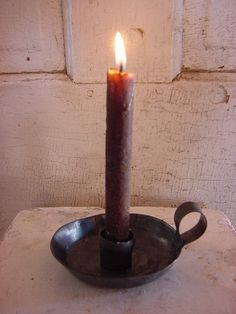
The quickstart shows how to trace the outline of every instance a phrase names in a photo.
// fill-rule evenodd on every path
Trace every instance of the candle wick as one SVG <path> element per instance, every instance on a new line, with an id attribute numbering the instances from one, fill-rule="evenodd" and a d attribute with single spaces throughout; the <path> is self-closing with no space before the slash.
<path id="1" fill-rule="evenodd" d="M 123 65 L 124 64 L 120 63 L 119 71 L 122 72 L 123 72 Z"/>

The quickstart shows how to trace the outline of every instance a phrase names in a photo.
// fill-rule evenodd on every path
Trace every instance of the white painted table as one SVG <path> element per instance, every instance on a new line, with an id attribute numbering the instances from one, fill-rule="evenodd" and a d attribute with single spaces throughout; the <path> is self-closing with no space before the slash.
<path id="1" fill-rule="evenodd" d="M 53 258 L 49 248 L 50 239 L 58 227 L 70 221 L 87 216 L 102 213 L 102 209 L 82 207 L 78 208 L 42 208 L 20 212 L 14 220 L 0 246 L 0 286 L 0 314 L 23 314 L 64 313 L 68 314 L 79 313 L 107 313 L 146 314 L 151 313 L 180 314 L 214 314 L 222 313 L 232 314 L 236 313 L 236 234 L 226 217 L 220 212 L 207 209 L 203 210 L 208 220 L 208 228 L 205 234 L 198 240 L 186 246 L 172 268 L 161 277 L 155 281 L 146 285 L 128 289 L 114 290 L 94 287 L 80 281 L 71 274 Z M 174 208 L 145 208 L 135 207 L 131 212 L 144 213 L 158 217 L 173 225 Z M 192 215 L 185 224 L 193 226 Z"/>

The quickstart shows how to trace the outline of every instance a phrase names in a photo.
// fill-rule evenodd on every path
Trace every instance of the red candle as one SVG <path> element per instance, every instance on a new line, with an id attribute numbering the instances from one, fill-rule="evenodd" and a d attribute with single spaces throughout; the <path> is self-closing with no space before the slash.
<path id="1" fill-rule="evenodd" d="M 106 148 L 106 191 L 105 195 L 106 209 L 106 234 L 109 240 L 114 241 L 126 241 L 129 236 L 129 216 L 131 185 L 131 151 L 133 104 L 134 78 L 133 74 L 129 73 L 123 71 L 126 61 L 125 50 L 121 36 L 118 32 L 116 38 L 116 59 L 119 69 L 109 69 L 107 75 L 107 111 Z"/>

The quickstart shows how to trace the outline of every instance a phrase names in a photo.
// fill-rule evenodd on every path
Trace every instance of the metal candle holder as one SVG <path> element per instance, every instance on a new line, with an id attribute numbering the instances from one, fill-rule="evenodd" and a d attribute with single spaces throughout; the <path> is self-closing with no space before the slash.
<path id="1" fill-rule="evenodd" d="M 54 257 L 78 278 L 88 283 L 100 286 L 115 288 L 126 288 L 143 284 L 152 281 L 157 278 L 167 270 L 178 257 L 184 245 L 196 240 L 205 232 L 207 225 L 207 221 L 205 216 L 195 203 L 191 202 L 187 202 L 179 206 L 174 214 L 175 229 L 164 221 L 151 216 L 139 214 L 130 214 L 130 226 L 131 230 L 128 241 L 122 242 L 118 242 L 107 240 L 105 228 L 105 215 L 98 215 L 73 221 L 63 226 L 54 233 L 51 242 L 51 250 Z M 179 232 L 180 223 L 184 216 L 192 212 L 196 212 L 200 213 L 200 218 L 197 224 L 191 229 L 181 234 Z"/>

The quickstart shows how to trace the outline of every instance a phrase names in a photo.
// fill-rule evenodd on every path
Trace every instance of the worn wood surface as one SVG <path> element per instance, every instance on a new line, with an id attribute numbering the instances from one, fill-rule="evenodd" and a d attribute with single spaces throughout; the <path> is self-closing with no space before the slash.
<path id="1" fill-rule="evenodd" d="M 6 226 L 19 210 L 36 206 L 95 205 L 104 205 L 105 132 L 105 84 L 74 84 L 64 75 L 32 75 L 27 78 L 25 75 L 1 76 L 0 89 L 1 106 L 0 111 L 0 172 L 1 226 Z M 182 80 L 167 84 L 137 84 L 135 89 L 132 182 L 132 205 L 174 205 L 186 200 L 198 201 L 204 205 L 222 210 L 228 214 L 231 219 L 235 222 L 236 184 L 236 158 L 235 154 L 236 144 L 236 98 L 234 82 L 206 82 L 187 80 Z"/>
<path id="2" fill-rule="evenodd" d="M 65 27 L 65 31 L 67 64 L 68 73 L 73 80 L 77 82 L 105 82 L 106 77 L 103 75 L 109 67 L 115 66 L 114 47 L 114 37 L 116 32 L 120 31 L 124 37 L 127 53 L 127 69 L 132 72 L 136 73 L 136 81 L 143 82 L 170 81 L 181 71 L 182 59 L 182 24 L 183 4 L 183 0 L 151 0 L 147 1 L 139 0 L 122 0 L 118 1 L 114 0 L 65 0 L 63 7 Z"/>
<path id="3" fill-rule="evenodd" d="M 48 0 L 0 0 L 0 73 L 40 72 L 62 71 L 65 67 L 63 34 L 62 15 L 61 5 L 60 1 L 56 0 L 46 1 Z"/>
<path id="4" fill-rule="evenodd" d="M 198 70 L 219 71 L 236 71 L 236 27 L 235 23 L 236 19 L 236 1 L 234 0 L 215 1 L 211 0 L 186 0 L 184 10 L 184 53 L 183 64 L 185 68 Z"/>

